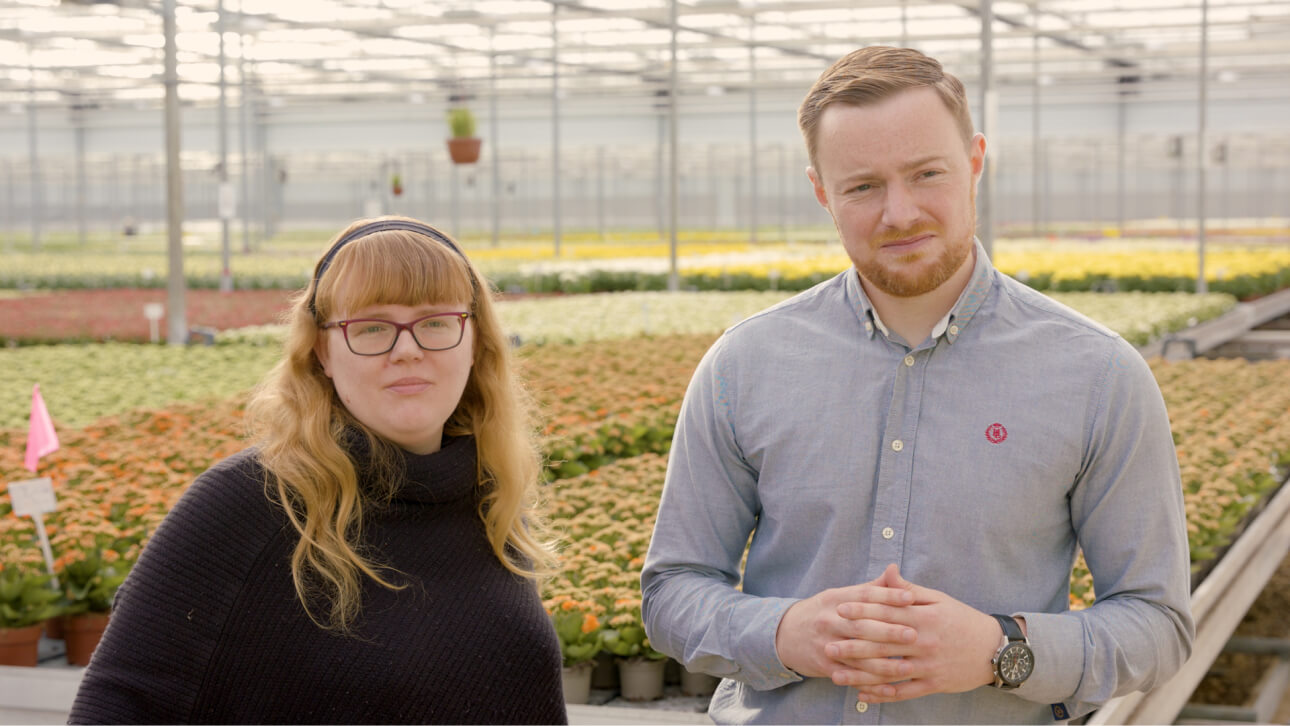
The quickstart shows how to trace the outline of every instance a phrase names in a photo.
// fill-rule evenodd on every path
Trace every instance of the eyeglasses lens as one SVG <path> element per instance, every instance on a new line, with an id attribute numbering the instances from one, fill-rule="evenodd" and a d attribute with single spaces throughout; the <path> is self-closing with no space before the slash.
<path id="1" fill-rule="evenodd" d="M 393 349 L 397 336 L 401 329 L 392 323 L 381 321 L 360 321 L 346 327 L 346 338 L 353 353 L 361 355 L 378 355 Z M 420 347 L 429 350 L 441 350 L 455 347 L 461 340 L 464 327 L 460 318 L 446 316 L 426 318 L 415 322 L 411 328 Z"/>

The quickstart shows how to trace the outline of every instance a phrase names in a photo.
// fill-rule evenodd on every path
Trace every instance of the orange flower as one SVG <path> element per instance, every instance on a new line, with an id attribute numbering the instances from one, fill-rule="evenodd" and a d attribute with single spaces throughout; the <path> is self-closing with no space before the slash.
<path id="1" fill-rule="evenodd" d="M 587 613 L 584 617 L 581 629 L 582 634 L 588 634 L 595 631 L 600 627 L 600 622 L 593 613 Z"/>

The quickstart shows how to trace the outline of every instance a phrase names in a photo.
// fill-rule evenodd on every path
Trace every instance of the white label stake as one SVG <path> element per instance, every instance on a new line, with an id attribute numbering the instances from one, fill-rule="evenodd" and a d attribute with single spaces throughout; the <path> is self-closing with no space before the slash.
<path id="1" fill-rule="evenodd" d="M 36 528 L 42 551 L 53 586 L 57 589 L 59 585 L 54 570 L 54 559 L 43 520 L 43 513 L 55 511 L 57 506 L 51 479 L 46 477 L 16 482 L 11 482 L 8 486 L 13 512 L 20 516 L 31 516 Z"/>

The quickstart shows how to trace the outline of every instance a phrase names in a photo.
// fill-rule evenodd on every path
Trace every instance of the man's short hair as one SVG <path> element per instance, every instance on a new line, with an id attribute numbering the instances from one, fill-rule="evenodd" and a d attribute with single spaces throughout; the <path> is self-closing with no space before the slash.
<path id="1" fill-rule="evenodd" d="M 811 165 L 818 170 L 817 148 L 818 124 L 823 111 L 831 104 L 840 103 L 858 106 L 873 104 L 907 89 L 929 87 L 934 90 L 953 116 L 967 146 L 973 135 L 973 126 L 965 90 L 961 81 L 943 69 L 939 62 L 914 49 L 883 46 L 870 46 L 853 51 L 837 61 L 822 74 L 810 90 L 799 108 L 798 122 L 805 140 Z"/>

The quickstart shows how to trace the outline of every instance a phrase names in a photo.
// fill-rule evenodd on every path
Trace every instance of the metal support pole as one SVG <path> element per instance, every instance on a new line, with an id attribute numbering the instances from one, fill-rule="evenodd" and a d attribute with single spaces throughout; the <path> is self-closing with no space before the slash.
<path id="1" fill-rule="evenodd" d="M 461 239 L 460 210 L 460 181 L 458 164 L 454 163 L 451 166 L 450 200 L 451 216 L 451 231 L 454 238 Z"/>
<path id="2" fill-rule="evenodd" d="M 34 67 L 29 67 L 28 137 L 31 213 L 31 249 L 38 252 L 41 248 L 41 240 L 43 209 L 43 184 L 41 176 L 37 142 L 38 134 L 38 126 L 35 85 L 34 86 L 35 71 Z"/>
<path id="3" fill-rule="evenodd" d="M 1036 238 L 1042 236 L 1042 211 L 1041 206 L 1043 199 L 1041 192 L 1042 185 L 1041 99 L 1040 66 L 1039 0 L 1035 0 L 1032 10 L 1032 177 L 1032 214 L 1033 234 Z"/>
<path id="4" fill-rule="evenodd" d="M 1125 93 L 1122 89 L 1118 97 L 1117 116 L 1116 174 L 1117 178 L 1116 187 L 1116 232 L 1118 237 L 1123 237 L 1125 230 L 1125 198 L 1127 194 L 1126 175 L 1126 162 L 1127 102 Z"/>
<path id="5" fill-rule="evenodd" d="M 558 44 L 558 18 L 559 4 L 553 1 L 551 18 L 552 54 L 551 60 L 552 66 L 552 169 L 553 181 L 552 192 L 554 257 L 558 259 L 561 255 L 562 230 L 561 209 L 561 171 L 560 148 L 560 120 Z"/>
<path id="6" fill-rule="evenodd" d="M 597 195 L 597 225 L 600 241 L 604 242 L 606 238 L 605 182 L 605 149 L 603 145 L 597 145 L 596 151 L 597 183 L 596 181 Z"/>
<path id="7" fill-rule="evenodd" d="M 238 48 L 239 52 L 238 63 L 239 89 L 239 146 L 241 198 L 240 213 L 242 232 L 242 251 L 245 255 L 251 252 L 250 231 L 250 157 L 248 151 L 248 141 L 250 125 L 249 117 L 251 108 L 245 67 L 246 49 L 246 38 L 243 32 L 243 23 L 242 2 L 239 2 L 238 21 Z"/>
<path id="8" fill-rule="evenodd" d="M 667 118 L 664 113 L 660 112 L 657 117 L 656 126 L 656 147 L 653 155 L 655 163 L 653 182 L 655 222 L 656 232 L 660 241 L 666 239 L 667 233 L 665 190 L 665 146 L 667 142 Z"/>
<path id="9" fill-rule="evenodd" d="M 184 275 L 182 237 L 183 216 L 182 171 L 180 164 L 180 137 L 175 6 L 175 0 L 163 0 L 162 8 L 164 32 L 165 142 L 166 151 L 168 259 L 167 300 L 167 342 L 171 345 L 185 345 L 187 336 L 186 309 L 186 281 Z"/>
<path id="10" fill-rule="evenodd" d="M 908 47 L 909 43 L 907 10 L 908 0 L 901 0 L 900 7 L 900 23 L 901 27 L 900 36 L 900 47 Z"/>
<path id="11" fill-rule="evenodd" d="M 218 124 L 219 180 L 217 203 L 221 226 L 221 261 L 220 292 L 229 293 L 233 288 L 231 273 L 230 248 L 230 223 L 233 212 L 233 199 L 232 188 L 229 182 L 228 161 L 226 78 L 226 62 L 224 38 L 225 32 L 225 23 L 224 0 L 217 0 L 217 29 L 219 36 L 218 50 L 219 78 Z"/>
<path id="12" fill-rule="evenodd" d="M 1208 61 L 1208 0 L 1201 0 L 1201 44 L 1199 82 L 1198 127 L 1196 151 L 1197 157 L 1197 230 L 1198 252 L 1198 273 L 1196 289 L 1197 294 L 1205 294 L 1208 290 L 1205 274 L 1206 232 L 1206 140 Z"/>
<path id="13" fill-rule="evenodd" d="M 6 229 L 6 251 L 12 253 L 16 247 L 16 238 L 18 234 L 18 229 L 16 220 L 14 187 L 13 162 L 6 160 L 4 165 L 5 171 L 5 193 L 6 205 L 5 209 Z"/>
<path id="14" fill-rule="evenodd" d="M 85 127 L 84 110 L 78 101 L 73 107 L 72 114 L 74 129 L 75 166 L 76 180 L 75 193 L 77 236 L 78 244 L 82 246 L 87 245 L 87 181 L 85 157 L 86 156 L 85 141 L 86 131 Z"/>
<path id="15" fill-rule="evenodd" d="M 716 163 L 716 144 L 709 144 L 707 156 L 707 172 L 709 181 L 711 200 L 707 206 L 710 212 L 709 221 L 709 226 L 715 231 L 718 227 L 720 216 L 720 185 L 718 179 L 718 167 Z"/>
<path id="16" fill-rule="evenodd" d="M 980 70 L 981 84 L 981 132 L 990 140 L 994 130 L 997 100 L 993 77 L 993 22 L 994 18 L 992 0 L 980 0 L 979 7 L 981 18 L 981 66 Z M 979 182 L 977 203 L 978 233 L 987 256 L 991 256 L 995 233 L 994 206 L 994 164 L 987 162 Z"/>
<path id="17" fill-rule="evenodd" d="M 495 37 L 495 25 L 489 25 L 490 48 L 489 61 L 489 76 L 490 114 L 489 127 L 492 185 L 491 216 L 492 228 L 491 235 L 492 247 L 500 247 L 501 227 L 501 178 L 499 136 L 499 125 L 496 56 L 493 46 Z"/>
<path id="18" fill-rule="evenodd" d="M 679 218 L 678 203 L 679 190 L 678 119 L 678 0 L 671 0 L 670 5 L 671 36 L 670 45 L 671 57 L 669 87 L 669 162 L 668 217 L 669 247 L 670 251 L 668 289 L 673 292 L 679 289 L 678 257 L 678 222 Z"/>
<path id="19" fill-rule="evenodd" d="M 750 187 L 748 200 L 749 216 L 750 242 L 755 245 L 758 240 L 758 159 L 757 148 L 758 144 L 757 125 L 757 78 L 755 34 L 756 30 L 756 11 L 749 12 L 749 47 L 748 51 L 749 65 L 749 181 Z"/>
<path id="20" fill-rule="evenodd" d="M 787 157 L 785 145 L 781 143 L 777 145 L 779 171 L 777 175 L 778 179 L 778 208 L 780 232 L 780 242 L 789 243 L 787 218 L 788 196 L 787 181 L 789 177 L 789 172 L 787 168 Z"/>

